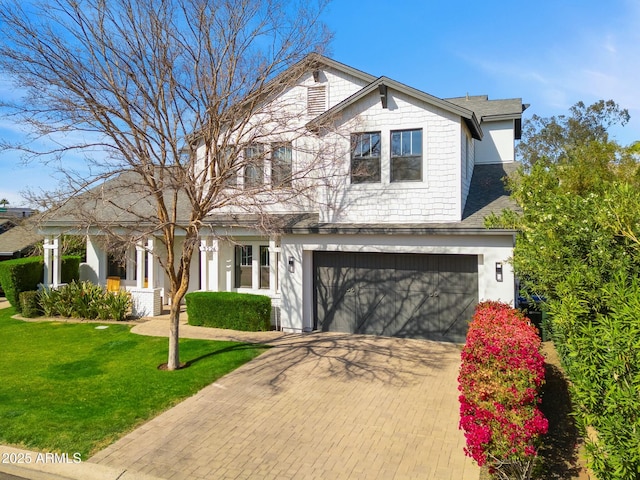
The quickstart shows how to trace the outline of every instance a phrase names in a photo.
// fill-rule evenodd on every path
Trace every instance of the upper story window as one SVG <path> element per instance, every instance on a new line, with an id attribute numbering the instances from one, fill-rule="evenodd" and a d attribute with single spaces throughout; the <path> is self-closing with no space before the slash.
<path id="1" fill-rule="evenodd" d="M 291 187 L 292 183 L 292 147 L 290 143 L 284 144 L 275 144 L 272 146 L 271 161 L 271 181 L 273 187 Z"/>
<path id="2" fill-rule="evenodd" d="M 235 169 L 236 160 L 235 155 L 236 157 L 235 147 L 231 146 L 227 146 L 219 150 L 218 157 L 217 173 L 221 179 L 223 185 L 227 187 L 236 187 L 238 182 L 237 177 L 237 173 Z"/>
<path id="3" fill-rule="evenodd" d="M 372 132 L 368 133 L 354 134 L 351 137 L 352 152 L 351 159 L 351 183 L 368 183 L 381 181 L 381 165 L 380 161 L 381 151 L 381 137 L 380 132 Z"/>
<path id="4" fill-rule="evenodd" d="M 254 144 L 244 149 L 245 164 L 244 173 L 244 184 L 245 188 L 260 187 L 264 182 L 264 149 L 262 144 Z"/>
<path id="5" fill-rule="evenodd" d="M 418 181 L 422 180 L 422 152 L 423 146 L 421 129 L 415 130 L 391 131 L 391 182 L 408 181 Z"/>

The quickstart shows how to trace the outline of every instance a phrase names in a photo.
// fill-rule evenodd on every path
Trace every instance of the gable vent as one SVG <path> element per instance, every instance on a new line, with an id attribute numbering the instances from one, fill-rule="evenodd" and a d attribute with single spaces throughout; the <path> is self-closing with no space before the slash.
<path id="1" fill-rule="evenodd" d="M 312 86 L 308 87 L 307 94 L 307 106 L 308 114 L 312 116 L 316 116 L 321 114 L 325 111 L 326 107 L 326 85 L 321 85 L 319 86 Z"/>

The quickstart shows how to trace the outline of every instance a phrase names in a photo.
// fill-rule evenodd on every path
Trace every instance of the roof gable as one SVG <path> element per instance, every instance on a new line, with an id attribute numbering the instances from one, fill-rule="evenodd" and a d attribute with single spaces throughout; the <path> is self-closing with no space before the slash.
<path id="1" fill-rule="evenodd" d="M 482 132 L 479 121 L 473 111 L 403 84 L 387 77 L 382 76 L 376 79 L 360 90 L 317 117 L 307 124 L 311 128 L 315 128 L 345 109 L 354 104 L 373 92 L 379 91 L 382 97 L 389 88 L 400 92 L 406 95 L 454 114 L 460 116 L 467 125 L 473 137 L 479 140 L 482 139 Z"/>

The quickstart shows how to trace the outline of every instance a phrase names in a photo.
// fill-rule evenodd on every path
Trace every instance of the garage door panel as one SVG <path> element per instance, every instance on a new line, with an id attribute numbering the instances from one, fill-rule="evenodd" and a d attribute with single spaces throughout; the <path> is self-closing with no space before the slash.
<path id="1" fill-rule="evenodd" d="M 397 320 L 397 331 L 394 336 L 413 338 L 429 338 L 436 332 L 440 330 L 440 325 L 438 319 L 438 308 L 437 297 L 423 292 L 398 292 L 396 296 Z"/>
<path id="2" fill-rule="evenodd" d="M 356 327 L 356 296 L 353 288 L 346 289 L 342 288 L 328 288 L 325 295 L 321 295 L 319 290 L 317 301 L 317 313 L 318 323 L 317 328 L 322 331 L 328 331 L 348 333 L 353 333 Z"/>
<path id="3" fill-rule="evenodd" d="M 394 255 L 383 255 L 375 253 L 360 253 L 355 256 L 355 276 L 359 284 L 374 285 L 379 285 L 384 282 L 393 282 L 395 275 L 395 260 Z"/>
<path id="4" fill-rule="evenodd" d="M 395 277 L 396 289 L 400 291 L 423 291 L 427 289 L 435 288 L 438 280 L 437 276 L 438 262 L 434 255 L 420 255 L 404 254 L 402 255 L 395 255 L 396 261 Z"/>
<path id="5" fill-rule="evenodd" d="M 395 293 L 391 290 L 374 286 L 359 286 L 357 289 L 357 297 L 356 301 L 357 315 L 356 314 L 357 323 L 355 333 L 359 333 L 385 335 L 392 335 L 396 328 Z"/>
<path id="6" fill-rule="evenodd" d="M 316 269 L 316 285 L 327 285 L 339 287 L 347 284 L 351 288 L 355 279 L 355 259 L 353 254 L 338 252 L 315 252 L 314 258 L 314 262 Z"/>
<path id="7" fill-rule="evenodd" d="M 459 293 L 470 292 L 477 288 L 477 257 L 470 255 L 439 255 L 438 285 L 440 292 L 455 292 Z"/>
<path id="8" fill-rule="evenodd" d="M 450 293 L 438 296 L 439 305 L 441 332 L 443 338 L 447 340 L 461 343 L 465 341 L 468 328 L 468 324 L 472 317 L 478 301 L 477 295 L 466 293 Z"/>

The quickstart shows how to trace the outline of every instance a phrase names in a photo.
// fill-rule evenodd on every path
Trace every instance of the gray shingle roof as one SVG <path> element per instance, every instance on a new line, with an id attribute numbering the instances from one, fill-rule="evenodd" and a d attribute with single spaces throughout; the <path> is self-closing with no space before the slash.
<path id="1" fill-rule="evenodd" d="M 43 213 L 42 227 L 57 227 L 96 225 L 125 226 L 158 224 L 157 211 L 155 199 L 149 195 L 148 187 L 142 184 L 142 178 L 134 172 L 125 172 L 105 182 L 86 193 L 76 196 L 57 209 Z M 188 220 L 190 211 L 188 201 L 185 195 L 181 193 L 178 197 L 178 219 L 182 221 Z M 169 209 L 173 202 L 170 188 L 164 188 L 163 193 Z"/>
<path id="2" fill-rule="evenodd" d="M 24 225 L 19 225 L 8 230 L 0 235 L 0 256 L 13 256 L 15 253 L 20 252 L 34 245 L 43 239 L 43 236 L 38 234 L 35 230 L 35 226 L 31 224 L 26 224 Z"/>
<path id="3" fill-rule="evenodd" d="M 449 98 L 444 100 L 474 112 L 480 121 L 485 121 L 494 119 L 521 118 L 522 113 L 526 106 L 523 106 L 521 98 L 507 99 L 489 100 L 487 95 L 481 95 L 477 96 L 472 96 Z"/>
<path id="4" fill-rule="evenodd" d="M 504 179 L 515 172 L 520 165 L 516 161 L 512 163 L 480 165 L 475 166 L 470 188 L 462 218 L 462 223 L 480 228 L 484 227 L 484 218 L 492 213 L 498 214 L 506 209 L 518 210 L 518 205 L 510 198 Z"/>

